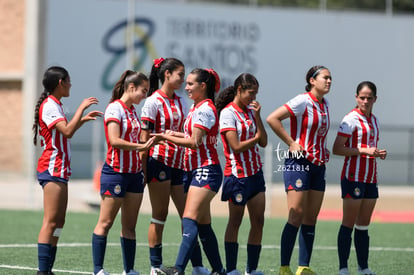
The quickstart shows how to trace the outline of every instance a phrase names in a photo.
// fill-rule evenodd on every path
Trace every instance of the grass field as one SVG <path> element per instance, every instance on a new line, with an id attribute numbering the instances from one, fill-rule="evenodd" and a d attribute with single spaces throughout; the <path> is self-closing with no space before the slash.
<path id="1" fill-rule="evenodd" d="M 0 274 L 34 274 L 37 269 L 37 237 L 42 219 L 42 211 L 36 211 L 0 210 Z M 414 230 L 414 224 L 399 224 L 373 223 L 370 228 L 371 243 L 370 258 L 370 267 L 380 275 L 413 274 L 412 265 L 414 258 L 414 241 L 412 237 Z M 68 212 L 66 224 L 61 237 L 54 272 L 58 274 L 92 274 L 91 235 L 98 217 L 98 213 L 80 213 Z M 320 275 L 329 275 L 336 274 L 338 262 L 336 248 L 336 238 L 339 222 L 320 221 L 317 226 L 315 244 L 311 266 Z M 262 251 L 259 266 L 266 274 L 276 274 L 279 267 L 280 251 L 280 236 L 285 220 L 279 219 L 266 219 Z M 179 220 L 177 216 L 169 216 L 164 233 L 163 254 L 165 266 L 174 264 L 181 238 Z M 105 269 L 112 274 L 122 274 L 122 261 L 119 240 L 120 225 L 118 218 L 108 237 L 108 244 L 105 262 Z M 137 227 L 137 251 L 135 268 L 143 274 L 149 274 L 149 267 L 147 240 L 147 231 L 150 217 L 146 215 L 140 215 Z M 240 249 L 239 253 L 238 270 L 244 270 L 246 258 L 245 247 L 249 223 L 246 217 L 239 235 Z M 224 263 L 223 236 L 227 220 L 223 218 L 213 217 L 213 226 L 218 238 L 221 251 L 221 256 Z M 356 262 L 355 251 L 352 249 L 349 265 L 351 271 L 356 271 Z M 294 255 L 292 259 L 292 270 L 297 267 L 297 248 L 295 248 Z M 186 273 L 191 275 L 191 269 L 187 268 Z M 204 265 L 209 266 L 207 261 L 204 257 Z"/>

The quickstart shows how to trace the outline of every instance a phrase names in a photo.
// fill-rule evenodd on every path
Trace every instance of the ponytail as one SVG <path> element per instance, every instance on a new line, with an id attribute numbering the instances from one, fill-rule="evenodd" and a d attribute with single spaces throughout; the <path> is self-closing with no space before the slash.
<path id="1" fill-rule="evenodd" d="M 34 116 L 34 125 L 33 123 L 32 129 L 34 136 L 33 142 L 36 147 L 37 143 L 37 138 L 39 122 L 39 110 L 42 103 L 49 95 L 49 94 L 46 90 L 44 91 L 43 91 L 38 100 L 36 104 Z"/>
<path id="2" fill-rule="evenodd" d="M 126 70 L 121 76 L 113 88 L 112 97 L 110 100 L 110 103 L 116 100 L 121 98 L 130 83 L 133 83 L 135 87 L 141 85 L 143 81 L 148 81 L 148 77 L 144 74 L 140 72 L 130 71 L 132 70 Z"/>
<path id="3" fill-rule="evenodd" d="M 236 93 L 236 88 L 235 90 L 234 86 L 230 86 L 226 88 L 219 93 L 216 98 L 215 103 L 218 115 L 220 115 L 221 111 L 231 102 L 233 101 Z"/>
<path id="4" fill-rule="evenodd" d="M 306 79 L 307 85 L 306 84 L 305 89 L 307 92 L 311 91 L 312 87 L 311 82 L 310 84 L 310 79 L 312 78 L 316 79 L 317 76 L 322 70 L 327 69 L 325 66 L 320 65 L 316 65 L 316 66 L 311 67 L 308 71 L 306 75 Z"/>
<path id="5" fill-rule="evenodd" d="M 212 69 L 206 69 L 196 68 L 192 70 L 190 74 L 192 74 L 196 75 L 196 80 L 199 84 L 204 82 L 206 84 L 206 88 L 207 98 L 211 99 L 214 102 L 216 92 L 218 92 L 220 87 L 220 80 L 217 73 Z"/>
<path id="6" fill-rule="evenodd" d="M 149 91 L 147 96 L 151 96 L 155 91 L 159 89 L 159 82 L 164 83 L 165 79 L 165 73 L 167 70 L 171 73 L 175 70 L 180 67 L 184 67 L 184 64 L 179 60 L 175 58 L 165 58 L 160 57 L 160 58 L 154 60 L 154 63 L 152 67 L 149 79 L 149 84 L 150 86 Z"/>

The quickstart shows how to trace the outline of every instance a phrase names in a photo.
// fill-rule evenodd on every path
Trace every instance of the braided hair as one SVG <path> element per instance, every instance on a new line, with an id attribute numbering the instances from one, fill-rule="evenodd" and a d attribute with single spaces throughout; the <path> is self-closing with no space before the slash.
<path id="1" fill-rule="evenodd" d="M 36 104 L 34 115 L 34 122 L 32 128 L 34 136 L 33 142 L 35 146 L 37 143 L 37 138 L 39 123 L 39 111 L 40 107 L 43 102 L 56 88 L 59 84 L 59 80 L 67 80 L 69 76 L 68 72 L 65 68 L 58 66 L 52 66 L 47 69 L 44 74 L 42 83 L 44 88 L 44 90 L 40 96 Z"/>

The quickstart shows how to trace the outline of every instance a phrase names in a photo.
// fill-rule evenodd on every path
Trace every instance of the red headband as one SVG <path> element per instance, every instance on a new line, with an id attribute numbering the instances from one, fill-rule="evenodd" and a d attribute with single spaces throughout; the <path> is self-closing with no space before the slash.
<path id="1" fill-rule="evenodd" d="M 220 85 L 221 85 L 220 79 L 217 73 L 217 72 L 213 71 L 215 70 L 211 68 L 209 69 L 204 69 L 208 72 L 214 76 L 215 80 L 215 92 L 218 93 L 220 89 Z"/>
<path id="2" fill-rule="evenodd" d="M 156 68 L 159 68 L 161 64 L 165 59 L 161 57 L 157 59 L 155 59 L 153 60 L 154 64 L 155 69 Z"/>

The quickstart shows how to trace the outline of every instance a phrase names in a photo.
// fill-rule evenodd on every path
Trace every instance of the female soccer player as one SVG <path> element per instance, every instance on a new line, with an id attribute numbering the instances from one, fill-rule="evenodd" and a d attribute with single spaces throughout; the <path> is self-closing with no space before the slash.
<path id="1" fill-rule="evenodd" d="M 191 108 L 184 124 L 184 133 L 169 131 L 164 134 L 158 134 L 161 138 L 186 148 L 184 163 L 186 174 L 186 182 L 189 186 L 182 222 L 183 226 L 183 237 L 176 262 L 174 267 L 163 267 L 157 274 L 183 274 L 189 259 L 197 242 L 197 236 L 199 235 L 205 252 L 212 267 L 212 274 L 225 274 L 220 257 L 217 240 L 211 225 L 210 203 L 220 188 L 222 179 L 222 172 L 216 148 L 219 122 L 214 102 L 215 92 L 219 90 L 219 81 L 217 73 L 211 69 L 198 69 L 193 70 L 187 77 L 186 91 L 194 103 Z"/>
<path id="2" fill-rule="evenodd" d="M 314 239 L 315 227 L 323 199 L 325 188 L 325 164 L 329 158 L 329 153 L 326 147 L 326 136 L 330 125 L 328 103 L 324 96 L 329 92 L 331 85 L 331 73 L 325 66 L 313 66 L 307 73 L 306 78 L 307 86 L 304 88 L 308 91 L 295 97 L 269 115 L 267 121 L 273 130 L 289 147 L 290 157 L 285 160 L 284 179 L 287 196 L 288 212 L 288 220 L 281 235 L 281 262 L 280 275 L 288 275 L 293 274 L 289 266 L 298 230 L 300 227 L 299 240 L 299 265 L 295 275 L 306 274 L 317 274 L 309 268 Z M 290 117 L 290 136 L 283 126 L 282 121 Z"/>
<path id="3" fill-rule="evenodd" d="M 379 131 L 379 124 L 377 119 L 372 112 L 373 106 L 377 98 L 377 89 L 374 83 L 367 81 L 363 81 L 357 86 L 356 95 L 356 100 L 357 106 L 342 119 L 333 148 L 333 153 L 338 155 L 345 156 L 341 177 L 341 184 L 343 204 L 343 214 L 342 223 L 339 230 L 338 237 L 339 275 L 349 275 L 348 266 L 348 261 L 352 239 L 352 231 L 355 226 L 354 237 L 354 242 L 357 258 L 358 266 L 358 270 L 357 274 L 366 275 L 376 275 L 368 267 L 369 241 L 368 229 L 373 211 L 378 197 L 376 158 L 385 159 L 387 154 L 386 149 L 378 149 Z"/>
<path id="4" fill-rule="evenodd" d="M 182 217 L 184 211 L 185 199 L 185 195 L 183 187 L 183 170 L 182 162 L 184 151 L 182 147 L 168 141 L 155 145 L 148 153 L 144 152 L 142 156 L 150 198 L 152 209 L 152 217 L 148 232 L 148 237 L 151 268 L 151 275 L 154 275 L 156 271 L 162 266 L 162 237 L 164 226 L 168 214 L 168 210 L 170 195 L 175 205 L 178 213 Z M 164 133 L 168 131 L 182 132 L 185 118 L 188 110 L 180 97 L 176 95 L 175 90 L 179 90 L 183 83 L 185 73 L 184 64 L 179 60 L 175 58 L 160 58 L 155 60 L 151 71 L 150 80 L 150 88 L 148 96 L 142 109 L 142 114 L 143 132 L 141 140 L 146 142 L 149 138 L 151 133 Z M 197 243 L 191 258 L 193 269 L 193 274 L 206 275 L 210 273 L 207 269 L 203 267 L 200 245 Z M 160 81 L 163 87 L 158 89 Z"/>
<path id="5" fill-rule="evenodd" d="M 149 139 L 144 145 L 139 143 L 141 125 L 133 104 L 138 104 L 145 98 L 148 91 L 149 84 L 147 76 L 142 73 L 126 70 L 114 87 L 111 100 L 105 111 L 105 133 L 108 147 L 106 160 L 101 173 L 101 203 L 99 219 L 92 236 L 92 246 L 94 270 L 94 274 L 101 275 L 110 274 L 103 270 L 107 236 L 120 209 L 121 209 L 121 222 L 122 226 L 120 239 L 122 251 L 124 269 L 123 274 L 134 275 L 140 274 L 134 270 L 136 246 L 136 235 L 135 230 L 140 206 L 142 201 L 144 186 L 144 180 L 141 161 L 139 155 L 139 151 L 147 150 L 154 143 L 154 138 Z"/>
<path id="6" fill-rule="evenodd" d="M 83 117 L 83 112 L 90 106 L 99 102 L 94 96 L 83 100 L 69 123 L 67 120 L 60 100 L 64 97 L 69 97 L 70 93 L 71 83 L 70 77 L 68 72 L 64 67 L 53 66 L 46 70 L 43 77 L 43 84 L 44 90 L 37 102 L 35 109 L 33 129 L 34 135 L 34 144 L 37 145 L 37 135 L 40 135 L 43 148 L 43 152 L 38 161 L 37 172 L 37 177 L 39 182 L 43 189 L 44 216 L 38 239 L 38 275 L 49 274 L 53 274 L 52 269 L 56 255 L 58 241 L 65 222 L 68 197 L 68 183 L 71 173 L 70 162 L 71 158 L 70 151 L 70 139 L 74 134 L 85 122 L 96 119 L 96 117 L 101 116 L 103 112 L 95 111 L 90 112 Z"/>
<path id="7" fill-rule="evenodd" d="M 222 201 L 229 201 L 229 218 L 225 235 L 226 267 L 228 274 L 237 275 L 241 273 L 237 270 L 238 242 L 238 232 L 242 221 L 246 205 L 249 212 L 250 224 L 251 226 L 247 246 L 247 259 L 246 274 L 263 274 L 257 269 L 261 248 L 262 234 L 264 222 L 265 200 L 265 185 L 258 145 L 264 148 L 267 144 L 267 135 L 260 114 L 261 106 L 256 100 L 259 84 L 256 78 L 252 74 L 244 73 L 237 77 L 233 86 L 228 87 L 219 94 L 216 100 L 216 105 L 220 118 L 220 130 L 226 161 L 222 197 Z"/>

